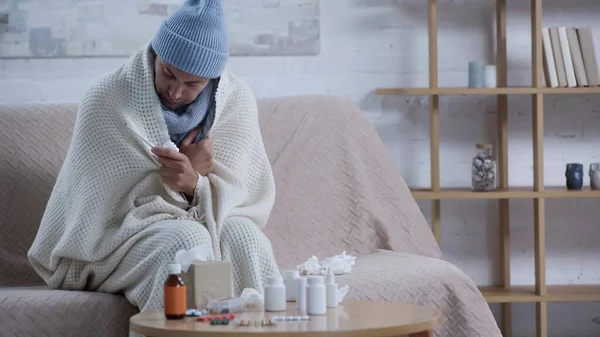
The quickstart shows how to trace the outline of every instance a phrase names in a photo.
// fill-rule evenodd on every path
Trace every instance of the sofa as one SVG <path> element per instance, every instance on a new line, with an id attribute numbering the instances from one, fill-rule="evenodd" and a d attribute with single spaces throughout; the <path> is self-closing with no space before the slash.
<path id="1" fill-rule="evenodd" d="M 261 131 L 276 180 L 277 194 L 275 205 L 264 232 L 271 240 L 280 269 L 292 268 L 314 255 L 321 259 L 344 252 L 356 257 L 356 263 L 350 273 L 337 277 L 337 284 L 351 286 L 347 298 L 405 302 L 440 308 L 444 317 L 435 332 L 436 336 L 500 336 L 499 330 L 486 302 L 471 279 L 452 264 L 445 261 L 425 219 L 396 167 L 392 164 L 375 130 L 351 101 L 342 97 L 322 95 L 307 95 L 262 99 L 258 101 Z M 0 106 L 0 267 L 0 336 L 127 336 L 130 317 L 138 311 L 119 294 L 49 289 L 31 267 L 27 259 L 27 252 L 34 238 L 63 159 L 68 151 L 77 111 L 76 104 L 26 104 Z"/>

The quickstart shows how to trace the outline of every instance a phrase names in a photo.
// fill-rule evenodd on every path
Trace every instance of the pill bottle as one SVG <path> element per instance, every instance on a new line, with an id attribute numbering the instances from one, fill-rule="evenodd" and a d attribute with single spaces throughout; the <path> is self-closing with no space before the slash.
<path id="1" fill-rule="evenodd" d="M 184 319 L 186 316 L 187 307 L 186 298 L 186 286 L 181 277 L 181 265 L 177 263 L 168 263 L 166 269 L 167 267 L 168 276 L 164 284 L 164 312 L 166 319 L 172 320 L 175 319 Z"/>
<path id="2" fill-rule="evenodd" d="M 306 292 L 307 296 L 307 315 L 322 315 L 326 314 L 326 289 L 324 283 L 324 277 L 315 275 L 313 276 L 309 276 L 307 282 L 307 288 Z"/>
<path id="3" fill-rule="evenodd" d="M 279 275 L 273 275 L 267 279 L 267 283 L 264 287 L 264 307 L 265 311 L 286 311 L 286 290 L 285 286 L 283 282 L 283 278 Z"/>
<path id="4" fill-rule="evenodd" d="M 286 301 L 290 302 L 294 302 L 296 301 L 297 291 L 296 287 L 297 283 L 297 279 L 301 276 L 299 276 L 299 272 L 296 268 L 292 270 L 287 270 L 285 274 L 284 283 L 286 290 Z"/>
<path id="5" fill-rule="evenodd" d="M 296 281 L 296 305 L 298 312 L 302 314 L 306 312 L 306 305 L 307 297 L 306 293 L 307 283 L 307 278 L 305 277 L 299 277 Z"/>
<path id="6" fill-rule="evenodd" d="M 331 268 L 329 268 L 328 273 L 325 280 L 326 286 L 325 284 L 326 290 L 326 306 L 329 308 L 333 308 L 338 307 L 338 286 L 335 282 L 335 277 Z"/>

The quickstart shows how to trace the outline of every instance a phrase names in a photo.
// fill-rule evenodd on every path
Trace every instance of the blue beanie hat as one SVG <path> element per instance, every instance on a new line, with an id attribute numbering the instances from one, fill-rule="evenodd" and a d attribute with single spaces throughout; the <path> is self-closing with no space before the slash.
<path id="1" fill-rule="evenodd" d="M 223 4 L 223 0 L 187 0 L 184 5 L 163 22 L 151 43 L 152 47 L 158 56 L 171 65 L 187 73 L 201 77 L 210 78 L 218 78 L 225 68 L 228 56 L 228 42 Z"/>

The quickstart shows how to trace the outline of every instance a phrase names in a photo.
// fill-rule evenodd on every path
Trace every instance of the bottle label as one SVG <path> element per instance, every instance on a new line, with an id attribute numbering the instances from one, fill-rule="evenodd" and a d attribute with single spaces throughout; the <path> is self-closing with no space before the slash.
<path id="1" fill-rule="evenodd" d="M 178 315 L 185 314 L 187 310 L 186 297 L 186 286 L 176 287 L 168 286 L 164 288 L 164 308 L 165 314 L 170 315 Z"/>

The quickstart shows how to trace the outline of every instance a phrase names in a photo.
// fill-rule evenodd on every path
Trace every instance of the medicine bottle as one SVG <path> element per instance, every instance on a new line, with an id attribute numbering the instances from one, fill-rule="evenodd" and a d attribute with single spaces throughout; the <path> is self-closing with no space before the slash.
<path id="1" fill-rule="evenodd" d="M 286 311 L 286 289 L 281 276 L 277 275 L 273 275 L 267 279 L 267 283 L 264 287 L 264 307 L 265 311 Z"/>
<path id="2" fill-rule="evenodd" d="M 307 315 L 322 315 L 326 314 L 326 288 L 324 284 L 324 276 L 309 276 L 307 282 L 308 283 L 306 292 L 307 294 Z"/>
<path id="3" fill-rule="evenodd" d="M 186 316 L 187 307 L 186 298 L 186 286 L 181 277 L 181 265 L 177 263 L 168 263 L 166 269 L 167 267 L 168 276 L 164 284 L 164 312 L 166 319 L 184 319 Z"/>
<path id="4" fill-rule="evenodd" d="M 292 270 L 287 270 L 285 274 L 284 283 L 286 290 L 286 301 L 290 302 L 294 302 L 296 301 L 297 291 L 297 281 L 300 276 L 299 277 L 299 272 L 296 268 Z"/>
<path id="5" fill-rule="evenodd" d="M 307 297 L 306 293 L 307 285 L 307 278 L 305 277 L 300 277 L 296 279 L 297 283 L 296 284 L 296 305 L 298 312 L 302 314 L 306 313 L 306 307 Z"/>
<path id="6" fill-rule="evenodd" d="M 326 292 L 326 303 L 327 307 L 332 308 L 338 307 L 339 302 L 337 294 L 338 290 L 338 286 L 335 282 L 335 277 L 331 268 L 329 267 L 325 282 Z"/>

